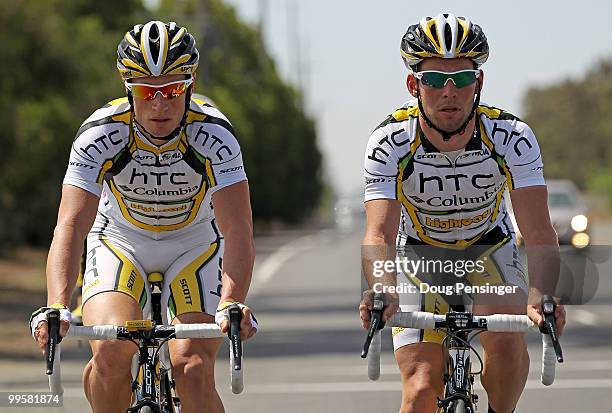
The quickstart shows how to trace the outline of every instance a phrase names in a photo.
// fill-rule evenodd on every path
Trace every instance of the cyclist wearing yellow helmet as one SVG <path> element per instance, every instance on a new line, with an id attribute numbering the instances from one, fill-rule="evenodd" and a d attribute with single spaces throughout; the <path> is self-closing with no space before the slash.
<path id="1" fill-rule="evenodd" d="M 108 324 L 123 325 L 124 321 L 148 316 L 151 309 L 150 289 L 146 274 L 159 271 L 164 274 L 162 301 L 164 319 L 173 323 L 217 322 L 226 331 L 228 302 L 244 303 L 249 288 L 254 258 L 249 190 L 239 145 L 230 121 L 210 103 L 192 97 L 199 56 L 193 36 L 174 22 L 152 21 L 134 26 L 119 43 L 117 66 L 126 87 L 127 97 L 114 100 L 94 112 L 82 125 L 73 144 L 64 183 L 58 221 L 47 264 L 48 306 L 35 313 L 31 323 L 33 334 L 42 348 L 47 340 L 45 313 L 49 307 L 66 307 L 76 281 L 83 242 L 87 236 L 87 255 L 83 284 L 83 324 Z M 183 340 L 169 343 L 174 374 L 183 412 L 221 412 L 224 408 L 214 386 L 214 362 L 221 340 Z M 94 354 L 84 373 L 85 392 L 94 412 L 125 412 L 130 400 L 130 363 L 136 348 L 130 343 L 115 341 L 94 341 L 91 345 Z M 240 303 L 244 315 L 241 327 L 243 339 L 253 336 L 258 328 L 249 308 Z M 62 308 L 63 334 L 71 314 Z"/>
<path id="2" fill-rule="evenodd" d="M 527 314 L 537 323 L 542 324 L 541 306 L 535 304 L 543 291 L 551 293 L 541 258 L 547 254 L 553 263 L 558 256 L 557 238 L 549 218 L 542 160 L 535 137 L 528 125 L 504 110 L 479 102 L 485 74 L 479 67 L 488 60 L 489 48 L 483 29 L 466 18 L 445 13 L 433 17 L 426 17 L 408 28 L 401 41 L 401 55 L 408 69 L 407 88 L 414 99 L 390 115 L 371 135 L 365 154 L 365 202 L 367 225 L 363 243 L 364 272 L 370 287 L 382 280 L 388 284 L 405 284 L 415 287 L 416 292 L 386 295 L 388 305 L 383 317 L 386 321 L 400 306 L 403 312 L 417 310 L 445 313 L 458 303 L 472 305 L 476 314 L 509 313 Z M 393 329 L 395 355 L 401 371 L 403 392 L 401 412 L 436 412 L 436 398 L 442 396 L 444 365 L 440 343 L 444 335 L 432 331 Z M 529 360 L 523 335 L 485 332 L 480 336 L 485 352 L 482 382 L 489 396 L 490 411 L 505 413 L 513 411 L 526 382 Z M 425 286 L 434 283 L 453 286 L 458 281 L 473 286 L 504 285 L 516 287 L 516 293 L 502 297 L 483 294 L 454 297 L 458 293 L 431 293 Z M 514 231 L 503 199 L 509 191 L 517 221 L 527 246 L 550 246 L 546 251 L 530 253 L 530 288 L 514 242 Z M 427 260 L 469 258 L 477 267 L 462 273 L 437 269 L 423 269 Z M 422 267 L 413 271 L 401 267 L 375 275 L 374 260 L 381 258 L 394 259 L 396 248 L 398 261 L 411 259 Z M 365 327 L 369 323 L 373 292 L 368 290 L 360 306 L 360 314 Z M 557 306 L 559 329 L 565 324 L 564 308 Z"/>

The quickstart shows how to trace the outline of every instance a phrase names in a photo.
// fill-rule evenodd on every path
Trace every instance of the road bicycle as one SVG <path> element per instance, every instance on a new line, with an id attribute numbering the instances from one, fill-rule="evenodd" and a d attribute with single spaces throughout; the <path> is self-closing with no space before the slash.
<path id="1" fill-rule="evenodd" d="M 442 344 L 446 351 L 446 369 L 443 377 L 444 389 L 443 398 L 437 401 L 438 412 L 449 413 L 475 413 L 478 397 L 473 391 L 474 377 L 482 372 L 482 368 L 478 372 L 473 372 L 470 357 L 472 351 L 478 357 L 481 368 L 483 364 L 482 359 L 470 342 L 483 331 L 499 332 L 521 332 L 538 331 L 542 333 L 543 352 L 541 381 L 545 386 L 553 383 L 555 375 L 556 362 L 563 362 L 563 356 L 558 337 L 554 316 L 556 304 L 550 296 L 543 296 L 542 303 L 545 320 L 544 327 L 540 329 L 525 315 L 499 314 L 480 316 L 464 311 L 451 311 L 443 315 L 426 312 L 397 312 L 386 323 L 382 321 L 382 313 L 384 309 L 384 297 L 380 294 L 375 294 L 369 329 L 361 356 L 368 359 L 368 375 L 371 380 L 378 380 L 380 372 L 381 330 L 386 326 L 422 329 L 440 329 L 446 334 Z"/>
<path id="2" fill-rule="evenodd" d="M 76 338 L 91 340 L 117 340 L 133 341 L 139 348 L 133 359 L 131 389 L 133 394 L 131 406 L 127 409 L 127 413 L 180 413 L 180 400 L 176 393 L 167 342 L 172 339 L 198 339 L 221 338 L 226 336 L 216 324 L 188 324 L 166 325 L 162 322 L 161 299 L 161 288 L 164 276 L 158 272 L 147 275 L 152 288 L 152 319 L 126 321 L 124 326 L 105 325 L 83 326 L 71 326 L 64 339 Z M 242 362 L 242 344 L 240 336 L 240 324 L 242 312 L 238 305 L 229 306 L 230 327 L 227 334 L 230 344 L 231 389 L 234 394 L 241 393 L 244 388 Z M 63 395 L 60 364 L 61 350 L 58 345 L 62 339 L 59 335 L 59 310 L 53 310 L 48 313 L 49 336 L 46 355 L 46 373 L 49 377 L 50 391 L 55 394 Z"/>

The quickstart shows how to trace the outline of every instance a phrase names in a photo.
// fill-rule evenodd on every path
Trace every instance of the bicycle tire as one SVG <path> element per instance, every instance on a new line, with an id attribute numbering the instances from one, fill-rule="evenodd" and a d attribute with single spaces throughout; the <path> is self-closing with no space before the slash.
<path id="1" fill-rule="evenodd" d="M 169 413 L 176 413 L 176 407 L 173 400 L 169 377 L 167 371 L 162 378 L 162 384 L 160 387 L 160 391 L 163 387 L 163 398 L 166 404 L 166 411 Z"/>
<path id="2" fill-rule="evenodd" d="M 454 408 L 452 412 L 455 413 L 465 413 L 466 411 L 465 404 L 464 400 L 460 399 L 459 399 L 454 402 Z"/>

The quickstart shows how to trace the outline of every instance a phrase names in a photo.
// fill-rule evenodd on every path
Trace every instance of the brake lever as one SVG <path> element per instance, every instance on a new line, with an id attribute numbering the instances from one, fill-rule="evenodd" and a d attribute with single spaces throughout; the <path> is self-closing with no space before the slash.
<path id="1" fill-rule="evenodd" d="M 242 343 L 240 335 L 240 324 L 243 316 L 241 308 L 236 303 L 228 307 L 229 317 L 229 325 L 228 334 L 231 344 L 231 349 L 233 353 L 233 358 L 234 362 L 233 369 L 239 371 L 242 367 Z"/>
<path id="2" fill-rule="evenodd" d="M 380 293 L 375 293 L 373 300 L 373 308 L 371 312 L 371 316 L 370 325 L 367 334 L 365 342 L 361 354 L 361 358 L 366 358 L 369 350 L 370 345 L 374 336 L 375 332 L 384 328 L 385 323 L 382 319 L 382 315 L 385 308 L 384 301 L 384 294 Z"/>
<path id="3" fill-rule="evenodd" d="M 550 295 L 542 295 L 542 306 L 544 318 L 544 324 L 540 329 L 541 333 L 550 335 L 554 350 L 555 350 L 557 361 L 562 364 L 563 360 L 563 355 L 556 325 L 556 319 L 555 315 L 556 303 Z"/>
<path id="4" fill-rule="evenodd" d="M 61 337 L 59 333 L 60 327 L 60 313 L 58 309 L 52 309 L 47 313 L 48 333 L 48 340 L 46 346 L 46 375 L 53 375 L 53 368 L 55 357 L 56 351 L 56 347 L 61 341 Z"/>

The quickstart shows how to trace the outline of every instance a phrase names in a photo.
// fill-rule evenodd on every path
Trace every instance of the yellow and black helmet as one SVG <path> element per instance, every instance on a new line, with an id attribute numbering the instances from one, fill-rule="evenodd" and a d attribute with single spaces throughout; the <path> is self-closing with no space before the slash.
<path id="1" fill-rule="evenodd" d="M 117 67 L 124 80 L 147 76 L 157 76 L 169 74 L 180 74 L 193 75 L 198 67 L 199 55 L 194 37 L 183 27 L 179 26 L 174 22 L 165 23 L 158 21 L 151 21 L 143 25 L 139 24 L 125 34 L 118 47 L 117 54 Z"/>
<path id="2" fill-rule="evenodd" d="M 478 68 L 488 60 L 489 50 L 487 39 L 480 26 L 472 23 L 468 18 L 455 16 L 449 13 L 439 14 L 435 17 L 423 17 L 418 24 L 410 26 L 402 39 L 401 46 L 401 54 L 405 64 L 408 68 L 414 71 L 416 67 L 423 59 L 432 57 L 447 58 L 458 58 L 465 57 L 471 59 Z"/>

